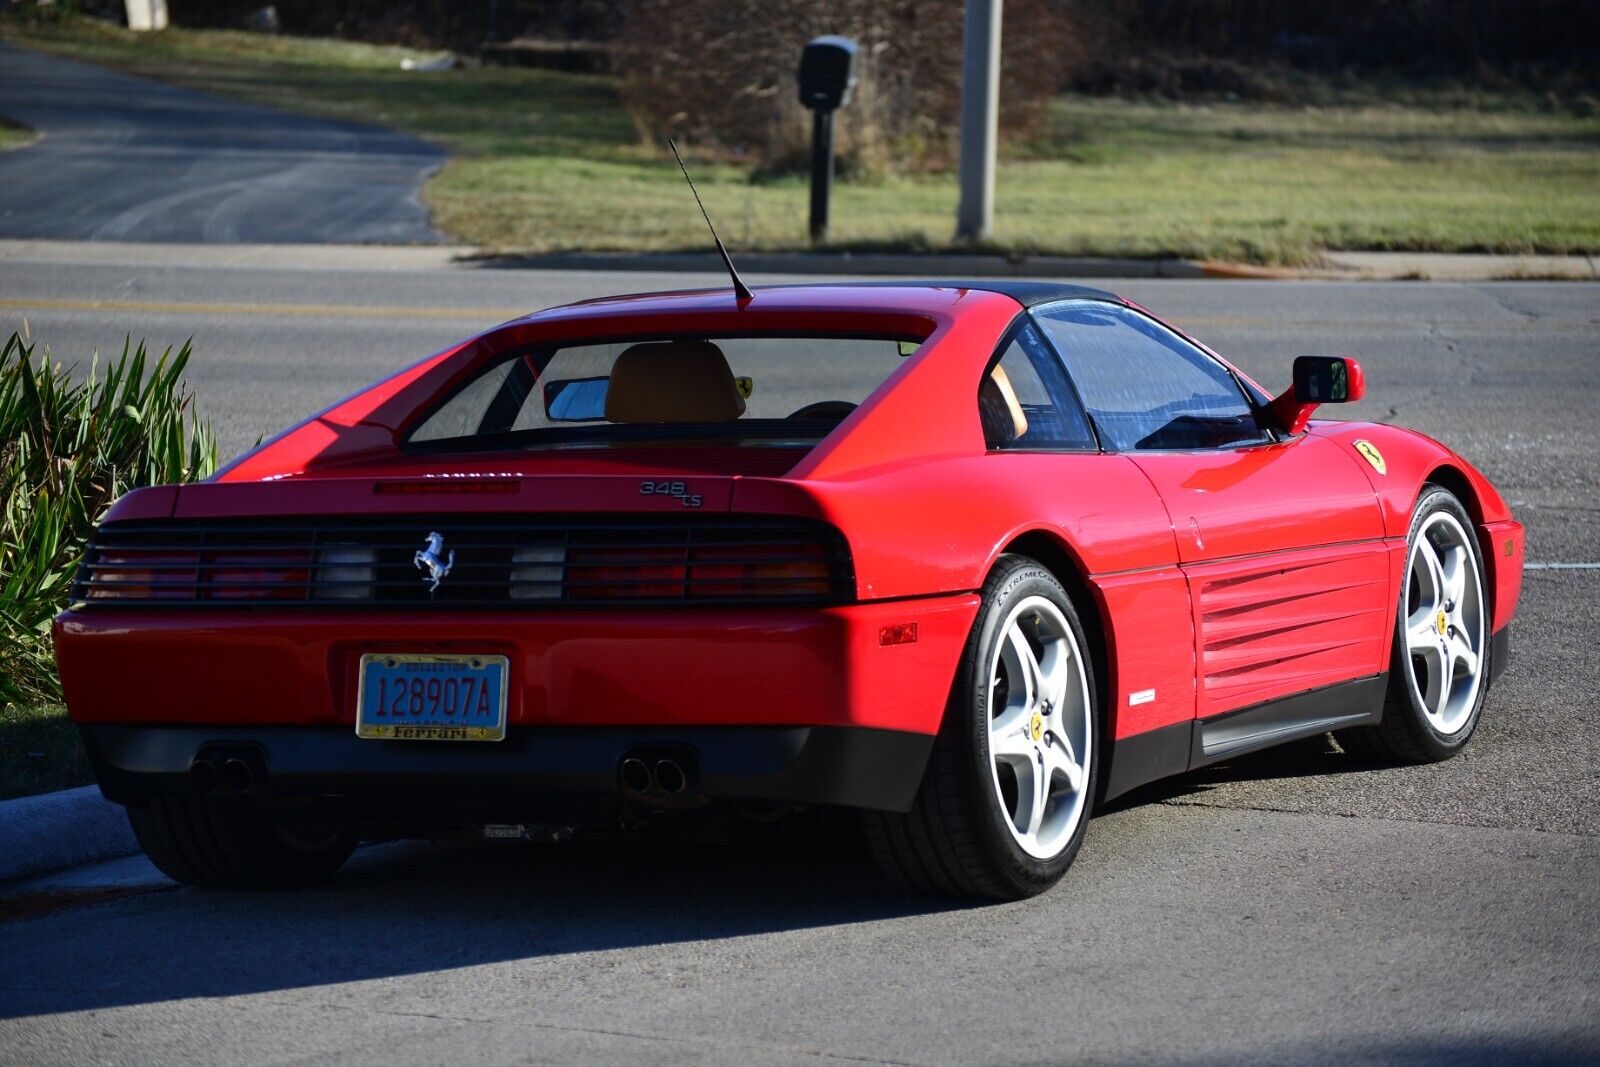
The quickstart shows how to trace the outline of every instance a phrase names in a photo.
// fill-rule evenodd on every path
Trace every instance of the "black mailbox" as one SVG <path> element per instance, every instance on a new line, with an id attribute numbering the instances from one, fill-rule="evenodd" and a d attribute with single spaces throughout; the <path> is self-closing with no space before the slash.
<path id="1" fill-rule="evenodd" d="M 800 100 L 808 108 L 820 111 L 831 111 L 847 104 L 857 80 L 857 58 L 859 47 L 855 41 L 841 36 L 824 36 L 813 39 L 803 49 L 798 75 Z"/>
<path id="2" fill-rule="evenodd" d="M 802 104 L 813 111 L 813 152 L 809 232 L 813 242 L 822 242 L 826 237 L 833 170 L 833 112 L 849 102 L 851 92 L 857 81 L 858 43 L 848 38 L 830 35 L 815 38 L 803 47 L 798 76 L 799 94 Z"/>

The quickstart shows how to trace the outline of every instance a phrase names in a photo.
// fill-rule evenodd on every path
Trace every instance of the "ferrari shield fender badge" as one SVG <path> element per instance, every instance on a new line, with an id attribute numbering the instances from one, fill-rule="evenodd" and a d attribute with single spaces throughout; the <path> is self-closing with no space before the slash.
<path id="1" fill-rule="evenodd" d="M 1371 442 L 1364 439 L 1358 439 L 1353 442 L 1354 447 L 1380 475 L 1386 475 L 1386 463 L 1380 451 Z"/>
<path id="2" fill-rule="evenodd" d="M 440 583 L 450 572 L 455 561 L 455 551 L 451 548 L 446 555 L 443 536 L 437 532 L 430 532 L 427 536 L 425 549 L 415 552 L 413 561 L 416 568 L 426 570 L 423 580 L 428 583 L 430 593 L 436 591 Z"/>

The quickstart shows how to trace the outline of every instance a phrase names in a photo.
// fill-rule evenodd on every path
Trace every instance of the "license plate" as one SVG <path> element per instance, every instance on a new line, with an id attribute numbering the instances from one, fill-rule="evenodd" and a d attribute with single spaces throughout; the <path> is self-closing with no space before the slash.
<path id="1" fill-rule="evenodd" d="M 505 738 L 507 658 L 501 655 L 366 654 L 361 657 L 356 732 L 362 738 L 419 740 L 499 741 Z"/>

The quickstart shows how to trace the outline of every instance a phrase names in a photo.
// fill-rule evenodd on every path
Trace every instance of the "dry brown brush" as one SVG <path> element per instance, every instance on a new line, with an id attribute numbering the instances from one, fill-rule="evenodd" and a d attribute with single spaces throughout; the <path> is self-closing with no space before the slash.
<path id="1" fill-rule="evenodd" d="M 886 165 L 937 166 L 948 161 L 955 145 L 959 105 L 964 3 L 960 0 L 823 0 L 815 3 L 781 4 L 766 0 L 636 0 L 619 21 L 615 65 L 626 103 L 654 139 L 670 135 L 778 170 L 807 157 L 810 118 L 797 99 L 795 74 L 802 45 L 815 36 L 840 33 L 861 44 L 861 78 L 854 99 L 837 121 L 840 154 L 868 172 Z M 1007 0 L 1003 35 L 1002 124 L 1009 133 L 1026 130 L 1037 120 L 1077 56 L 1062 6 L 1049 0 Z"/>

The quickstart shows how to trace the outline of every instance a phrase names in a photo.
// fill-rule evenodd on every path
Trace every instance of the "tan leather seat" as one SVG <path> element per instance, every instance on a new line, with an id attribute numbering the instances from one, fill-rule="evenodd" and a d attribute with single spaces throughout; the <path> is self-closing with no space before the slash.
<path id="1" fill-rule="evenodd" d="M 745 412 L 745 404 L 723 352 L 713 343 L 702 340 L 644 342 L 625 349 L 614 362 L 606 395 L 605 418 L 613 423 L 689 423 L 733 421 Z"/>
<path id="2" fill-rule="evenodd" d="M 979 406 L 986 444 L 992 447 L 1007 444 L 1019 439 L 1027 433 L 1028 421 L 1008 377 L 1002 367 L 997 364 L 981 382 L 979 392 Z"/>

